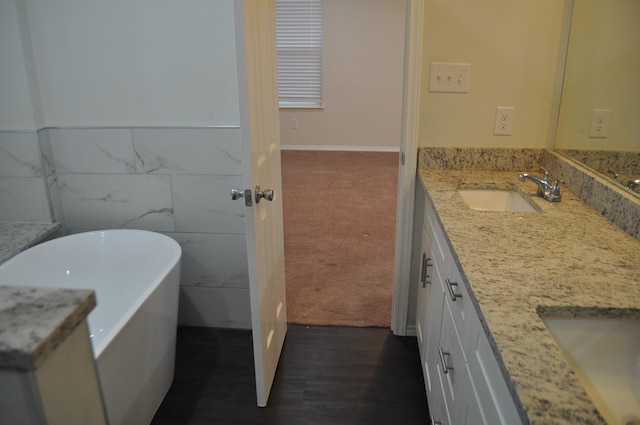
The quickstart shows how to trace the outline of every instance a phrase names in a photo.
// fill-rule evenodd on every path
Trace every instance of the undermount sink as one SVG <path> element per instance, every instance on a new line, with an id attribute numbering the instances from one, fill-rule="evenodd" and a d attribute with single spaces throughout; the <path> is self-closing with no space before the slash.
<path id="1" fill-rule="evenodd" d="M 527 200 L 516 191 L 508 189 L 458 189 L 458 192 L 467 205 L 473 210 L 482 211 L 536 212 L 537 211 Z"/>
<path id="2" fill-rule="evenodd" d="M 608 319 L 565 318 L 561 319 L 542 319 L 552 334 L 592 400 L 608 424 L 633 424 L 640 423 L 640 319 Z"/>

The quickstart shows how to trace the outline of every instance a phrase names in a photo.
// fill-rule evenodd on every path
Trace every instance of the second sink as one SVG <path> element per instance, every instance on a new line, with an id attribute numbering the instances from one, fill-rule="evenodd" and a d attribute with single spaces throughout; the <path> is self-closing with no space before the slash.
<path id="1" fill-rule="evenodd" d="M 469 208 L 479 211 L 494 211 L 527 212 L 535 212 L 537 211 L 527 200 L 514 190 L 504 189 L 459 189 L 458 192 Z"/>

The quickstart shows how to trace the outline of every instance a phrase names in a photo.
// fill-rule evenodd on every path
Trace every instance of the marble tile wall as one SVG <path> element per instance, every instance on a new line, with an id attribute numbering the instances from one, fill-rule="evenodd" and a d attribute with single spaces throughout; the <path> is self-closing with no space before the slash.
<path id="1" fill-rule="evenodd" d="M 35 221 L 61 221 L 69 233 L 110 228 L 135 228 L 161 232 L 176 239 L 183 248 L 180 311 L 180 324 L 199 326 L 250 328 L 250 310 L 243 202 L 230 200 L 230 189 L 243 187 L 241 160 L 240 129 L 226 128 L 46 128 L 38 132 L 0 133 L 0 220 L 11 221 L 25 217 Z M 26 216 L 25 211 L 33 211 L 32 215 Z"/>
<path id="2" fill-rule="evenodd" d="M 0 131 L 0 221 L 17 222 L 52 222 L 53 218 L 47 188 L 47 184 L 52 177 L 54 171 L 40 153 L 48 151 L 48 146 L 41 147 L 38 132 L 34 131 L 21 131 L 17 132 L 5 131 Z M 46 137 L 42 143 L 46 145 Z"/>

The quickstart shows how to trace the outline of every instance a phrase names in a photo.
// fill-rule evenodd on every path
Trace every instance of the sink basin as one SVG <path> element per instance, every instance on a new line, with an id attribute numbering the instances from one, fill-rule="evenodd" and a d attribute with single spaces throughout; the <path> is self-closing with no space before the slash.
<path id="1" fill-rule="evenodd" d="M 517 192 L 513 190 L 497 189 L 459 189 L 458 192 L 467 205 L 473 210 L 482 211 L 500 211 L 523 212 L 535 212 L 536 210 L 528 201 Z"/>
<path id="2" fill-rule="evenodd" d="M 640 423 L 640 319 L 575 319 L 542 319 L 554 337 L 594 403 L 606 421 L 610 424 Z"/>

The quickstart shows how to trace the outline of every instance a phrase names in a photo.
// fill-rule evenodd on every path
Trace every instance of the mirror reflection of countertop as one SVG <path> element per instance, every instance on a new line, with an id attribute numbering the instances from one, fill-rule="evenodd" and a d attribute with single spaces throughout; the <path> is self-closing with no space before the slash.
<path id="1" fill-rule="evenodd" d="M 28 248 L 49 238 L 61 229 L 60 223 L 44 223 L 0 222 L 0 264 Z"/>
<path id="2" fill-rule="evenodd" d="M 617 317 L 640 318 L 640 243 L 595 211 L 565 188 L 560 203 L 550 203 L 535 195 L 537 186 L 530 182 L 518 182 L 516 171 L 420 170 L 420 179 L 427 192 L 427 201 L 434 204 L 440 226 L 447 238 L 491 345 L 525 423 L 564 424 L 586 423 L 605 424 L 540 317 Z M 456 189 L 483 187 L 520 190 L 538 207 L 539 211 L 527 213 L 515 212 L 474 211 L 466 206 Z"/>

